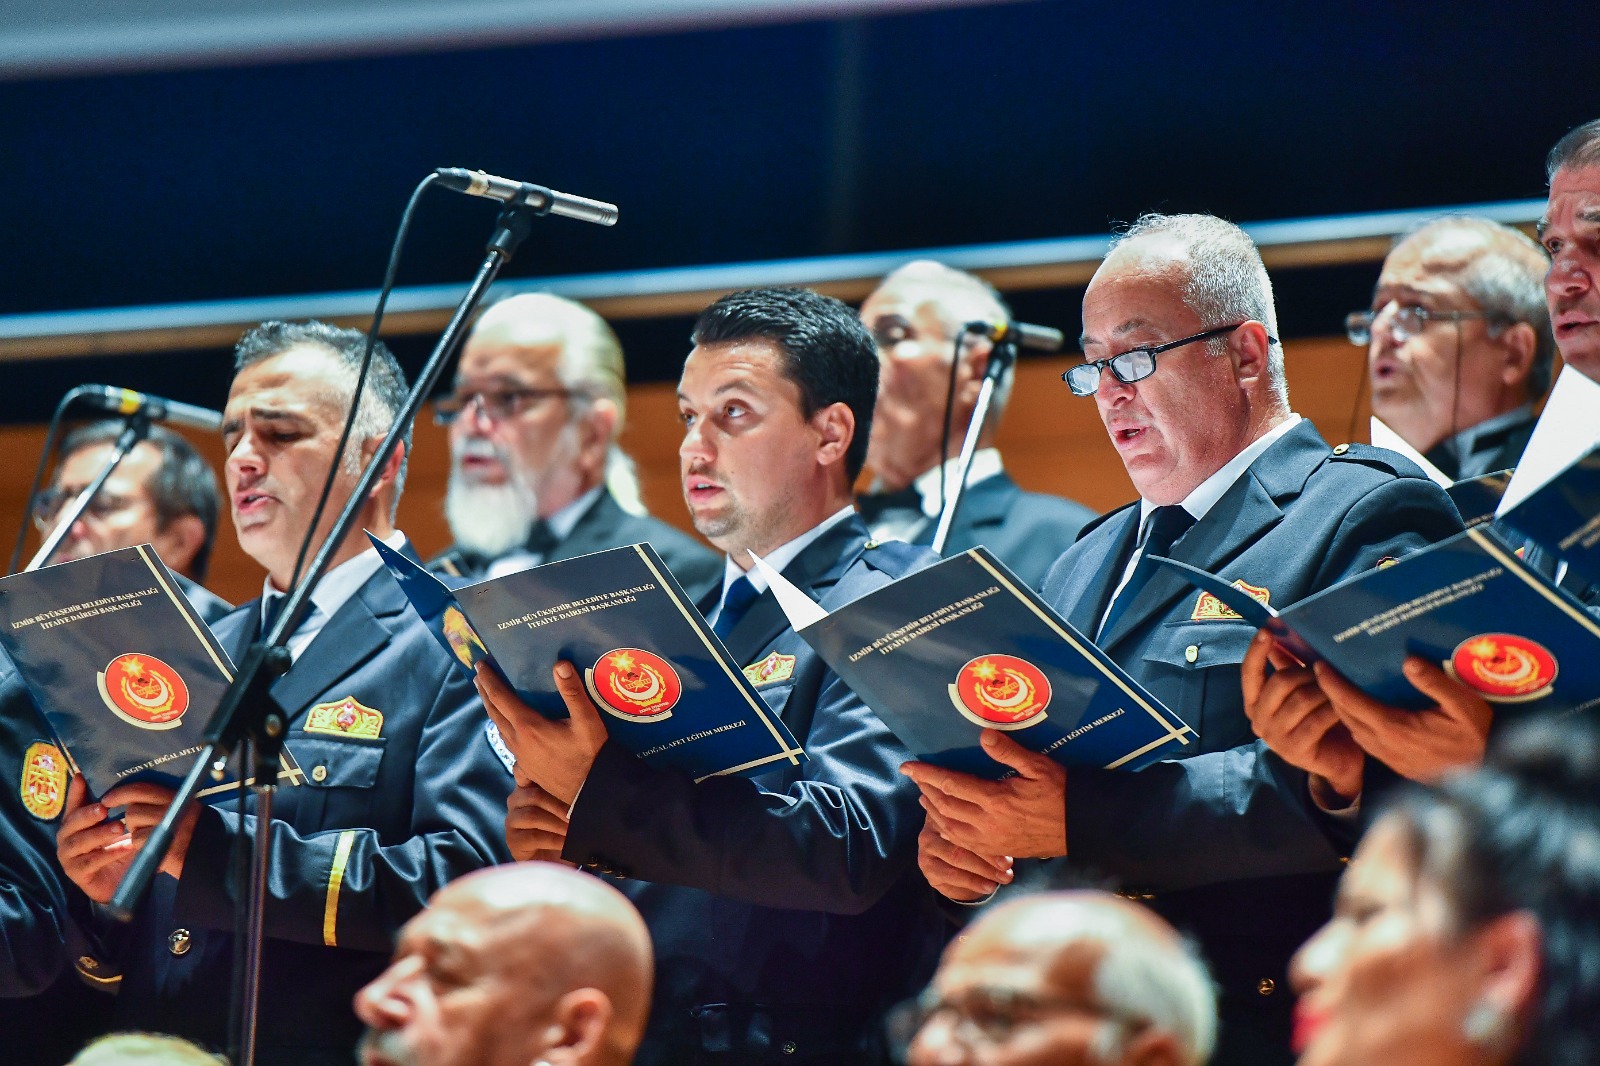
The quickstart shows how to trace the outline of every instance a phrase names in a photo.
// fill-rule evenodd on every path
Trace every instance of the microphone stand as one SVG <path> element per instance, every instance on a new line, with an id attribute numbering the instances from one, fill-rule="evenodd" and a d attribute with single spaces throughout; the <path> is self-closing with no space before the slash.
<path id="1" fill-rule="evenodd" d="M 233 948 L 245 952 L 241 989 L 235 989 L 237 1031 L 233 1038 L 230 1059 L 237 1066 L 254 1066 L 263 915 L 270 854 L 271 808 L 281 748 L 288 723 L 269 693 L 270 685 L 291 666 L 286 642 L 308 610 L 310 593 L 327 568 L 334 553 L 353 530 L 357 516 L 376 483 L 387 458 L 398 445 L 459 344 L 468 320 L 493 281 L 531 231 L 532 220 L 549 212 L 548 202 L 542 209 L 521 204 L 508 205 L 499 216 L 484 259 L 380 447 L 367 465 L 302 581 L 292 591 L 270 634 L 252 644 L 208 725 L 204 746 L 160 823 L 152 831 L 118 887 L 108 907 L 119 920 L 129 921 L 170 847 L 178 819 L 199 788 L 204 775 L 221 778 L 230 751 L 246 746 L 253 755 L 254 771 L 248 786 L 257 796 L 254 846 L 248 891 L 234 893 L 249 898 L 245 942 Z"/>
<path id="2" fill-rule="evenodd" d="M 115 443 L 112 454 L 97 475 L 73 500 L 67 507 L 62 518 L 45 538 L 39 550 L 22 571 L 31 572 L 45 565 L 55 553 L 71 528 L 82 516 L 89 504 L 121 462 L 149 434 L 150 422 L 149 414 L 141 410 L 126 417 L 123 430 Z"/>
<path id="3" fill-rule="evenodd" d="M 956 513 L 966 490 L 966 483 L 977 445 L 989 412 L 994 391 L 1000 380 L 1016 361 L 1019 349 L 1014 341 L 1002 339 L 994 343 L 990 351 L 985 373 L 959 456 L 954 484 L 945 483 L 944 503 L 931 545 L 932 551 L 942 556 L 951 531 Z"/>

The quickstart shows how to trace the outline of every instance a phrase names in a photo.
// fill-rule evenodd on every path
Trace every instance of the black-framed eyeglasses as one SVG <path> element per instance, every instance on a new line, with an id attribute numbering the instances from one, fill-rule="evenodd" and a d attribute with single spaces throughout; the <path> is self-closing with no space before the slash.
<path id="1" fill-rule="evenodd" d="M 1461 310 L 1441 311 L 1431 310 L 1415 304 L 1397 305 L 1390 324 L 1391 333 L 1398 344 L 1421 334 L 1430 322 L 1484 319 L 1503 324 L 1510 322 L 1505 316 L 1494 312 L 1479 310 Z M 1345 316 L 1345 333 L 1352 344 L 1365 347 L 1371 343 L 1373 323 L 1389 305 L 1387 303 L 1378 309 L 1351 312 Z"/>
<path id="2" fill-rule="evenodd" d="M 476 404 L 483 414 L 492 420 L 501 421 L 517 417 L 536 404 L 555 398 L 567 399 L 579 394 L 573 390 L 564 388 L 504 387 L 498 388 L 463 391 L 434 400 L 434 416 L 437 424 L 447 426 L 468 412 L 469 408 Z"/>
<path id="3" fill-rule="evenodd" d="M 1062 379 L 1076 396 L 1091 396 L 1096 392 L 1101 372 L 1109 368 L 1117 380 L 1124 384 L 1132 384 L 1151 376 L 1156 370 L 1156 356 L 1173 349 L 1232 332 L 1247 323 L 1241 322 L 1207 330 L 1198 334 L 1153 346 L 1133 348 L 1104 360 L 1091 360 L 1072 367 L 1062 374 Z M 1279 343 L 1277 338 L 1268 335 L 1269 344 Z"/>

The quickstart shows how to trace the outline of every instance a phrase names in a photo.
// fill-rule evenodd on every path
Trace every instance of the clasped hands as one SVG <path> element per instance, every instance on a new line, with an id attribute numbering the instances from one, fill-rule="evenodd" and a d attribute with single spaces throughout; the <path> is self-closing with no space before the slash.
<path id="1" fill-rule="evenodd" d="M 480 663 L 474 680 L 489 716 L 499 730 L 502 741 L 515 757 L 513 773 L 517 786 L 507 799 L 506 841 L 514 858 L 559 861 L 565 844 L 570 810 L 607 736 L 603 720 L 586 693 L 574 665 L 565 661 L 556 663 L 552 676 L 570 716 L 567 720 L 553 720 L 528 707 L 494 670 Z"/>
<path id="2" fill-rule="evenodd" d="M 1418 710 L 1394 707 L 1370 698 L 1324 661 L 1307 668 L 1277 645 L 1269 632 L 1261 629 L 1253 639 L 1240 667 L 1244 704 L 1254 732 L 1285 761 L 1308 772 L 1313 800 L 1326 810 L 1346 808 L 1361 795 L 1366 757 L 1371 755 L 1404 777 L 1429 782 L 1456 768 L 1481 762 L 1493 713 L 1488 703 L 1432 662 L 1410 655 L 1403 666 L 1406 678 L 1436 705 Z"/>
<path id="3" fill-rule="evenodd" d="M 68 786 L 65 810 L 57 836 L 57 856 L 65 874 L 91 899 L 102 904 L 109 902 L 133 860 L 176 797 L 176 790 L 150 782 L 138 782 L 111 787 L 97 802 L 90 802 L 83 777 L 74 775 Z M 191 801 L 176 824 L 174 836 L 158 870 L 179 879 L 198 818 L 198 804 Z M 107 813 L 118 806 L 126 809 L 122 820 L 111 820 Z"/>

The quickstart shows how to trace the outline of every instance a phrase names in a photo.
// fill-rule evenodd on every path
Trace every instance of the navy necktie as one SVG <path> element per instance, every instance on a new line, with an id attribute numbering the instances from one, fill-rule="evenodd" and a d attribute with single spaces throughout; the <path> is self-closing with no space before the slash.
<path id="1" fill-rule="evenodd" d="M 717 636 L 725 641 L 751 605 L 760 595 L 746 576 L 741 576 L 728 585 L 724 596 L 721 610 L 713 629 Z"/>
<path id="2" fill-rule="evenodd" d="M 274 593 L 267 596 L 264 603 L 262 614 L 262 625 L 257 638 L 264 641 L 270 634 L 285 606 L 288 598 L 287 594 L 278 594 Z"/>
<path id="3" fill-rule="evenodd" d="M 1149 582 L 1160 566 L 1149 558 L 1154 555 L 1167 556 L 1174 543 L 1195 524 L 1195 520 L 1182 505 L 1169 505 L 1156 508 L 1149 517 L 1139 560 L 1128 580 L 1116 597 L 1099 632 L 1105 634 Z"/>

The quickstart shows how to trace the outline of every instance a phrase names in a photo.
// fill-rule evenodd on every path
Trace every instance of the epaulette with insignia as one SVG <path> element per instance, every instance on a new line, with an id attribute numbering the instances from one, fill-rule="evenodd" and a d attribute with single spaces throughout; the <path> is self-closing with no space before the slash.
<path id="1" fill-rule="evenodd" d="M 1329 457 L 1330 461 L 1354 462 L 1402 477 L 1427 478 L 1420 468 L 1399 453 L 1387 449 L 1359 443 L 1348 443 L 1334 446 Z"/>

